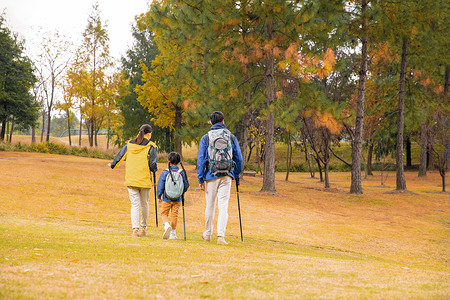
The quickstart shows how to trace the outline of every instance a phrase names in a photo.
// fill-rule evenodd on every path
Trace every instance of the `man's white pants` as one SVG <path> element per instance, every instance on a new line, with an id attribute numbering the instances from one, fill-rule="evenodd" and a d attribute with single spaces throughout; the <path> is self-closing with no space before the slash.
<path id="1" fill-rule="evenodd" d="M 148 188 L 128 187 L 128 190 L 131 203 L 131 216 L 132 228 L 147 227 L 147 222 L 149 211 L 148 202 L 150 194 L 150 189 Z M 141 222 L 139 225 L 139 212 L 141 209 Z"/>
<path id="2" fill-rule="evenodd" d="M 206 207 L 205 212 L 205 230 L 204 235 L 211 236 L 213 232 L 215 208 L 217 199 L 219 214 L 218 212 L 217 231 L 217 236 L 225 237 L 225 233 L 227 224 L 228 216 L 228 202 L 229 202 L 232 179 L 230 176 L 224 176 L 218 178 L 209 180 L 205 182 Z"/>

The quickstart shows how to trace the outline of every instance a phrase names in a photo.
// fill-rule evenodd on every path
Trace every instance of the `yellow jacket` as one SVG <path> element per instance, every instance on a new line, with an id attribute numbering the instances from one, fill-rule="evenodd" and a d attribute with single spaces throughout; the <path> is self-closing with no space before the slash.
<path id="1" fill-rule="evenodd" d="M 111 166 L 114 170 L 122 161 L 126 160 L 126 164 L 125 181 L 124 185 L 128 186 L 144 188 L 152 188 L 152 179 L 149 165 L 154 165 L 156 168 L 156 145 L 150 141 L 145 145 L 139 145 L 128 142 L 126 146 L 118 153 Z M 149 151 L 151 155 L 155 157 L 149 157 Z M 153 146 L 154 151 L 150 151 Z"/>

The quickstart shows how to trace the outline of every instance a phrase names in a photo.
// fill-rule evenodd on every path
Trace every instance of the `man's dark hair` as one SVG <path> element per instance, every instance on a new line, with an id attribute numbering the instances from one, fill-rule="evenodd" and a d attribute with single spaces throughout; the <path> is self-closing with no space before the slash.
<path id="1" fill-rule="evenodd" d="M 212 125 L 216 124 L 217 123 L 222 122 L 224 119 L 224 115 L 223 113 L 219 111 L 214 111 L 210 116 L 210 120 Z"/>

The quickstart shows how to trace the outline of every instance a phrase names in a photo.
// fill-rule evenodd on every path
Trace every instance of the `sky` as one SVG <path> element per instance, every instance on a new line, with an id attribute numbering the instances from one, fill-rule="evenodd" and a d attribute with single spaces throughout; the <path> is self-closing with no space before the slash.
<path id="1" fill-rule="evenodd" d="M 133 41 L 131 30 L 131 25 L 135 23 L 135 16 L 147 12 L 149 5 L 149 0 L 46 0 L 0 0 L 0 13 L 4 12 L 6 14 L 7 24 L 12 31 L 18 33 L 26 42 L 32 40 L 36 37 L 38 32 L 48 33 L 52 34 L 56 32 L 68 38 L 76 46 L 80 44 L 82 39 L 82 33 L 86 27 L 89 14 L 92 12 L 92 5 L 97 1 L 101 12 L 100 16 L 103 22 L 107 23 L 107 30 L 110 40 L 110 54 L 116 59 L 120 59 L 132 45 Z"/>

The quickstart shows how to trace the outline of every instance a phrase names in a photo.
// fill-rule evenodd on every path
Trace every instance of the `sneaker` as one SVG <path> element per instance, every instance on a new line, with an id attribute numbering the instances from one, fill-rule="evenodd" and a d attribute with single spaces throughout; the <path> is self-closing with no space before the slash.
<path id="1" fill-rule="evenodd" d="M 141 236 L 146 236 L 146 228 L 144 227 L 142 227 L 140 232 L 139 235 L 139 236 L 143 237 Z"/>
<path id="2" fill-rule="evenodd" d="M 207 242 L 210 242 L 211 240 L 211 236 L 209 235 L 202 234 L 202 239 Z"/>
<path id="3" fill-rule="evenodd" d="M 169 239 L 173 240 L 171 239 L 177 239 L 177 237 L 176 233 L 172 232 L 171 233 Z"/>
<path id="4" fill-rule="evenodd" d="M 134 228 L 132 233 L 132 237 L 139 237 L 139 228 Z"/>
<path id="5" fill-rule="evenodd" d="M 218 245 L 227 245 L 229 244 L 225 241 L 224 237 L 219 236 L 217 242 Z"/>
<path id="6" fill-rule="evenodd" d="M 171 224 L 165 224 L 164 226 L 164 230 L 163 239 L 168 239 L 170 235 L 172 229 L 170 225 Z"/>

